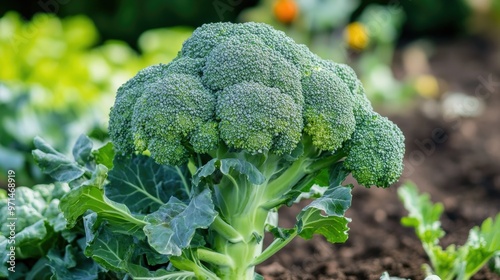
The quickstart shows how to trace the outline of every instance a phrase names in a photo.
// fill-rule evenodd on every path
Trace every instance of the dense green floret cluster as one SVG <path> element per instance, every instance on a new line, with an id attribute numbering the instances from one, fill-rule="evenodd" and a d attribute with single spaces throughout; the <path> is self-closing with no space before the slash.
<path id="1" fill-rule="evenodd" d="M 206 24 L 197 29 L 185 43 L 177 58 L 169 64 L 153 66 L 143 70 L 119 89 L 110 117 L 110 134 L 118 152 L 129 154 L 133 152 L 149 153 L 158 163 L 176 165 L 183 163 L 193 154 L 213 154 L 220 146 L 252 154 L 264 154 L 283 155 L 290 154 L 304 138 L 310 139 L 316 152 L 307 154 L 323 157 L 327 154 L 341 153 L 346 156 L 344 165 L 361 184 L 386 187 L 396 181 L 402 171 L 402 159 L 404 152 L 404 140 L 401 132 L 393 123 L 374 112 L 355 73 L 349 66 L 324 60 L 311 53 L 304 45 L 297 44 L 283 33 L 265 24 L 249 23 L 240 24 L 224 23 Z"/>

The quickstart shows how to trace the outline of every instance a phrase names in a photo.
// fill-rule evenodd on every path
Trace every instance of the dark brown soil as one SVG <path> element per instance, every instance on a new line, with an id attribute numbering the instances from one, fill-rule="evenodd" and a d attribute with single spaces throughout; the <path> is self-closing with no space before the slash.
<path id="1" fill-rule="evenodd" d="M 440 245 L 463 244 L 466 240 L 469 229 L 500 212 L 500 64 L 493 64 L 500 59 L 500 52 L 490 45 L 471 40 L 465 40 L 461 42 L 441 43 L 430 60 L 433 74 L 447 83 L 448 90 L 460 91 L 479 98 L 486 104 L 486 110 L 476 118 L 445 119 L 438 110 L 435 118 L 422 113 L 420 107 L 431 101 L 421 100 L 414 106 L 389 117 L 400 126 L 406 137 L 406 170 L 401 181 L 413 180 L 421 191 L 430 193 L 432 201 L 444 203 L 445 211 L 442 217 L 442 225 L 447 234 Z M 258 271 L 268 279 L 378 279 L 385 270 L 391 275 L 418 280 L 426 278 L 420 266 L 428 260 L 413 230 L 400 225 L 400 220 L 406 213 L 398 198 L 397 185 L 387 189 L 355 187 L 353 193 L 353 203 L 346 215 L 351 218 L 349 238 L 345 244 L 328 244 L 321 236 L 309 241 L 299 239 L 295 240 L 267 262 L 258 267 Z M 473 279 L 500 279 L 500 277 L 484 267 Z M 300 207 L 281 209 L 281 215 L 285 220 L 292 221 Z M 443 131 L 445 136 L 436 141 L 431 138 L 436 129 Z M 484 81 L 491 80 L 488 91 Z"/>

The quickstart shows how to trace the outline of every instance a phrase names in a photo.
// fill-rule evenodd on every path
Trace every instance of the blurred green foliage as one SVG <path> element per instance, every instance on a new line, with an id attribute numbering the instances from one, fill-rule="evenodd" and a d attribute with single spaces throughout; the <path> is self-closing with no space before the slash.
<path id="1" fill-rule="evenodd" d="M 10 10 L 19 11 L 24 17 L 29 18 L 34 14 L 41 12 L 48 13 L 53 13 L 60 17 L 64 17 L 83 14 L 89 17 L 96 25 L 103 41 L 110 39 L 115 39 L 124 41 L 134 48 L 137 48 L 137 38 L 146 30 L 176 26 L 187 26 L 196 27 L 208 22 L 225 21 L 234 21 L 240 12 L 248 7 L 255 5 L 260 0 L 170 0 L 166 1 L 162 0 L 134 1 L 136 0 L 110 0 L 106 1 L 92 0 L 79 1 L 63 0 L 39 0 L 35 1 L 22 0 L 18 1 L 0 1 L 0 15 Z"/>
<path id="2" fill-rule="evenodd" d="M 192 32 L 191 28 L 179 27 L 146 31 L 138 40 L 139 54 L 123 41 L 109 40 L 100 45 L 96 46 L 99 36 L 98 30 L 90 19 L 84 16 L 75 16 L 62 19 L 50 14 L 36 14 L 31 21 L 25 22 L 18 13 L 10 12 L 0 19 L 0 182 L 5 180 L 6 169 L 15 169 L 19 174 L 20 185 L 32 185 L 43 179 L 33 166 L 31 157 L 32 141 L 34 136 L 43 134 L 53 145 L 67 151 L 69 146 L 81 133 L 87 133 L 100 140 L 106 139 L 108 114 L 118 87 L 144 67 L 162 62 L 167 63 L 175 57 L 183 42 Z"/>

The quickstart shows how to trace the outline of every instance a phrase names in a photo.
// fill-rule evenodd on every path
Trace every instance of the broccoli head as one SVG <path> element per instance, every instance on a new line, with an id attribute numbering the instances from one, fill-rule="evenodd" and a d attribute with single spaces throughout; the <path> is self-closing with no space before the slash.
<path id="1" fill-rule="evenodd" d="M 198 155 L 209 157 L 220 156 L 223 148 L 228 157 L 276 156 L 291 159 L 285 156 L 291 154 L 300 146 L 304 147 L 301 164 L 313 166 L 314 162 L 340 154 L 345 166 L 362 185 L 387 187 L 398 179 L 403 169 L 404 139 L 400 129 L 387 119 L 374 112 L 355 73 L 349 66 L 322 59 L 310 52 L 306 46 L 298 44 L 284 34 L 265 24 L 251 23 L 238 24 L 226 23 L 205 24 L 196 30 L 184 43 L 178 57 L 166 65 L 162 64 L 145 68 L 119 89 L 110 116 L 109 132 L 117 152 L 127 155 L 136 152 L 148 154 L 160 164 L 179 165 Z M 307 168 L 301 168 L 307 172 L 314 171 Z"/>

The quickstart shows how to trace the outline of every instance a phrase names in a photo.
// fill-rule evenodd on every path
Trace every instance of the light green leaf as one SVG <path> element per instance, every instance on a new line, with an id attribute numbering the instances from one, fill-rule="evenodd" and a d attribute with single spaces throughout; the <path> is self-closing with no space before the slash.
<path id="1" fill-rule="evenodd" d="M 410 183 L 406 183 L 398 189 L 398 194 L 405 207 L 409 213 L 407 217 L 403 217 L 401 223 L 406 226 L 415 228 L 417 235 L 424 243 L 431 244 L 436 244 L 439 242 L 439 238 L 443 237 L 446 233 L 441 229 L 440 217 L 443 211 L 443 205 L 439 203 L 433 204 L 430 200 L 427 194 L 420 195 L 415 185 Z"/>
<path id="2" fill-rule="evenodd" d="M 57 182 L 53 184 L 44 185 L 46 184 L 34 185 L 31 189 L 34 191 L 39 193 L 44 199 L 47 203 L 49 203 L 53 200 L 55 199 L 59 199 L 63 196 L 70 191 L 70 189 L 67 183 L 63 183 Z"/>
<path id="3" fill-rule="evenodd" d="M 113 160 L 115 156 L 115 154 L 112 142 L 109 142 L 100 148 L 92 151 L 92 154 L 96 163 L 97 164 L 101 164 L 105 166 L 110 170 L 113 168 Z"/>
<path id="4" fill-rule="evenodd" d="M 44 219 L 43 213 L 47 206 L 47 204 L 43 197 L 37 192 L 26 187 L 17 187 L 15 200 L 16 208 L 15 215 L 17 219 L 16 222 L 16 229 L 18 233 L 25 228 L 39 221 Z M 9 232 L 9 222 L 8 218 L 13 216 L 9 216 L 7 198 L 0 203 L 0 213 L 3 213 L 0 217 L 1 228 L 1 232 Z"/>
<path id="5" fill-rule="evenodd" d="M 59 210 L 59 206 L 60 202 L 59 199 L 55 199 L 50 202 L 50 203 L 44 213 L 44 215 L 51 227 L 57 232 L 59 232 L 65 230 L 67 225 L 66 220 L 64 217 L 63 213 Z"/>
<path id="6" fill-rule="evenodd" d="M 388 272 L 384 272 L 379 279 L 382 280 L 410 280 L 406 278 L 394 277 L 390 276 Z"/>
<path id="7" fill-rule="evenodd" d="M 183 249 L 189 246 L 197 228 L 208 228 L 218 214 L 215 210 L 210 191 L 206 188 L 203 192 L 193 198 L 188 205 L 173 197 L 157 211 L 147 216 L 146 220 L 149 224 L 143 228 L 151 246 L 161 254 L 180 256 Z"/>
<path id="8" fill-rule="evenodd" d="M 490 218 L 486 219 L 482 224 L 481 227 L 475 227 L 470 231 L 468 239 L 465 245 L 461 247 L 462 251 L 462 257 L 466 263 L 464 272 L 467 277 L 471 277 L 483 266 L 487 263 L 490 258 L 494 257 L 494 255 L 500 253 L 500 214 L 498 214 L 494 220 Z"/>
<path id="9" fill-rule="evenodd" d="M 105 186 L 105 193 L 108 198 L 119 203 L 127 205 L 130 210 L 135 213 L 142 213 L 147 214 L 156 211 L 160 206 L 164 204 L 173 196 L 183 200 L 188 198 L 190 190 L 190 185 L 187 185 L 190 181 L 187 169 L 183 167 L 176 167 L 156 164 L 152 158 L 145 156 L 139 156 L 130 158 L 117 157 L 114 162 L 114 168 L 109 173 L 109 177 L 110 183 Z"/>
<path id="10" fill-rule="evenodd" d="M 107 168 L 102 165 L 98 165 L 92 178 L 70 192 L 61 199 L 60 208 L 66 218 L 69 227 L 73 227 L 76 223 L 77 219 L 84 214 L 87 210 L 91 210 L 99 214 L 99 218 L 107 220 L 111 224 L 119 231 L 130 234 L 134 234 L 140 230 L 146 223 L 141 219 L 134 216 L 125 205 L 111 201 L 104 194 L 103 186 L 107 176 Z"/>

